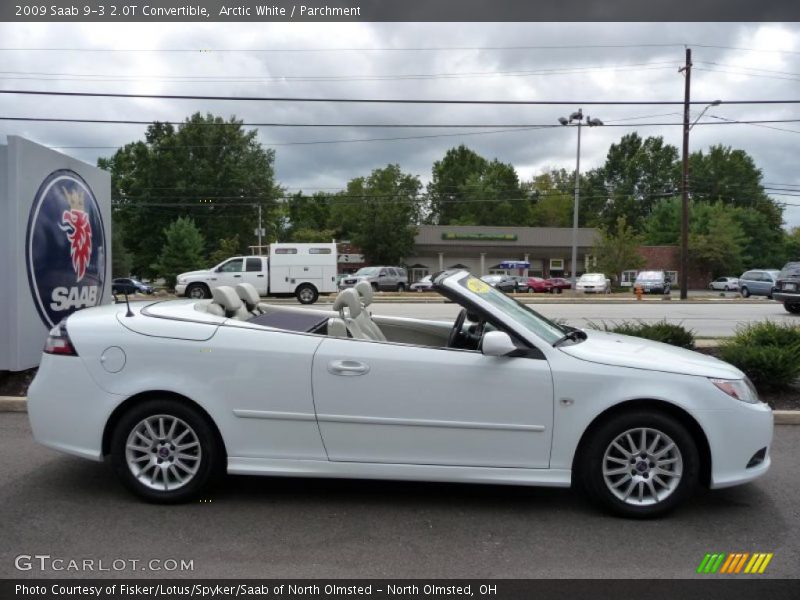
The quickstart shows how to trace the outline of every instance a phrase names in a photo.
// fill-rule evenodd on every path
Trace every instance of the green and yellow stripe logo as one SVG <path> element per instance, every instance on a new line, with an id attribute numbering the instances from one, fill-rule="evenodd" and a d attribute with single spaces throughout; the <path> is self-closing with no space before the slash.
<path id="1" fill-rule="evenodd" d="M 773 557 L 773 553 L 706 553 L 696 571 L 699 574 L 760 574 L 764 573 L 769 563 Z"/>

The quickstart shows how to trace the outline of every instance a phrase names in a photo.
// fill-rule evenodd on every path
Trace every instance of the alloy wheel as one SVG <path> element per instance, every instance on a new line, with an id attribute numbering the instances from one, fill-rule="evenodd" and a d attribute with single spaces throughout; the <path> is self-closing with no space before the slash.
<path id="1" fill-rule="evenodd" d="M 603 477 L 608 490 L 619 500 L 632 506 L 647 506 L 660 503 L 670 496 L 679 486 L 683 473 L 683 459 L 679 447 L 666 433 L 653 428 L 641 427 L 628 430 L 616 437 L 609 445 L 604 454 L 602 462 Z"/>
<path id="2" fill-rule="evenodd" d="M 161 491 L 172 491 L 182 488 L 192 480 L 198 471 L 203 457 L 200 441 L 194 429 L 182 419 L 166 414 L 158 414 L 144 418 L 131 429 L 126 441 L 125 460 L 130 471 L 139 482 L 150 489 Z"/>

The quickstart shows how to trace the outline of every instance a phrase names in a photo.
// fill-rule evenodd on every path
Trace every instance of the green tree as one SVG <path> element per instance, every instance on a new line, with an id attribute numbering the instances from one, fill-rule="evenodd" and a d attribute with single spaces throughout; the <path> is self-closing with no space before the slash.
<path id="1" fill-rule="evenodd" d="M 164 243 L 163 233 L 156 224 L 182 217 L 191 217 L 208 240 L 218 240 L 239 235 L 240 240 L 252 240 L 259 205 L 269 240 L 277 237 L 279 222 L 275 199 L 281 193 L 274 180 L 274 151 L 264 149 L 257 140 L 257 130 L 244 131 L 240 120 L 196 113 L 178 127 L 156 122 L 148 127 L 143 141 L 132 142 L 119 150 L 109 159 L 100 159 L 97 165 L 110 171 L 112 176 L 112 192 L 117 210 L 125 226 L 124 244 L 134 255 L 134 272 L 148 275 Z M 204 254 L 212 248 L 202 248 Z"/>
<path id="2" fill-rule="evenodd" d="M 560 170 L 553 170 L 537 176 L 530 182 L 523 185 L 524 193 L 529 194 L 531 198 L 531 208 L 530 225 L 541 227 L 572 227 L 574 200 L 574 174 L 562 169 Z"/>
<path id="3" fill-rule="evenodd" d="M 290 241 L 301 243 L 328 242 L 336 238 L 336 234 L 335 230 L 331 229 L 296 228 L 291 231 Z"/>
<path id="4" fill-rule="evenodd" d="M 678 153 L 677 148 L 664 142 L 662 137 L 641 138 L 637 132 L 623 136 L 619 143 L 610 146 L 604 166 L 587 174 L 588 184 L 586 201 L 582 203 L 590 215 L 597 215 L 597 223 L 614 224 L 620 216 L 626 217 L 627 222 L 638 230 L 657 202 L 679 190 L 675 167 L 678 163 Z"/>
<path id="5" fill-rule="evenodd" d="M 326 240 L 330 238 L 328 225 L 331 212 L 331 194 L 318 192 L 309 196 L 299 192 L 289 197 L 283 205 L 287 222 L 286 238 L 292 241 L 300 242 L 311 236 L 309 242 Z M 313 234 L 314 231 L 319 231 L 318 235 Z"/>
<path id="6" fill-rule="evenodd" d="M 623 270 L 636 270 L 644 265 L 645 261 L 639 250 L 642 239 L 627 222 L 625 216 L 619 216 L 613 228 L 601 228 L 599 240 L 594 249 L 594 253 L 597 258 L 597 264 L 599 269 L 610 277 L 614 283 L 618 283 Z"/>
<path id="7" fill-rule="evenodd" d="M 151 267 L 156 274 L 164 277 L 169 288 L 173 288 L 178 274 L 197 269 L 202 267 L 204 262 L 203 254 L 204 238 L 191 218 L 180 217 L 163 230 L 165 243 L 155 263 Z"/>
<path id="8" fill-rule="evenodd" d="M 448 225 L 463 221 L 470 212 L 469 205 L 465 202 L 470 180 L 483 174 L 489 164 L 487 160 L 465 146 L 461 145 L 456 148 L 451 148 L 441 160 L 435 162 L 432 169 L 432 178 L 427 187 L 429 201 L 427 221 L 434 224 Z"/>
<path id="9" fill-rule="evenodd" d="M 358 177 L 348 182 L 347 191 L 332 198 L 330 224 L 342 237 L 347 238 L 360 248 L 369 262 L 376 264 L 397 264 L 412 251 L 419 217 L 419 192 L 422 187 L 418 177 L 403 173 L 398 165 L 391 164 L 384 168 L 373 170 L 369 177 Z"/>
<path id="10" fill-rule="evenodd" d="M 228 238 L 223 238 L 218 241 L 217 247 L 211 254 L 209 258 L 209 264 L 216 265 L 233 256 L 241 254 L 242 250 L 238 234 Z"/>
<path id="11" fill-rule="evenodd" d="M 461 191 L 463 206 L 459 217 L 451 221 L 451 224 L 489 226 L 524 226 L 531 221 L 531 212 L 530 203 L 523 191 L 517 174 L 513 166 L 494 159 L 488 163 L 482 173 L 473 173 L 462 186 Z"/>
<path id="12" fill-rule="evenodd" d="M 112 231 L 112 277 L 129 277 L 131 273 L 132 263 L 132 255 L 126 250 L 122 240 L 122 236 Z"/>

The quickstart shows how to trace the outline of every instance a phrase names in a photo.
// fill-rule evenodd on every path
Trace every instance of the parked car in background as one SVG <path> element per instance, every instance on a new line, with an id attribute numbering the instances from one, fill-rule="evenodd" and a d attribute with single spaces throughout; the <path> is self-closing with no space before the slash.
<path id="1" fill-rule="evenodd" d="M 418 281 L 410 285 L 410 291 L 422 292 L 431 290 L 433 288 L 433 284 L 431 279 L 431 275 L 427 275 Z"/>
<path id="2" fill-rule="evenodd" d="M 653 293 L 670 294 L 671 281 L 664 271 L 642 271 L 638 273 L 632 288 L 633 293 L 636 293 L 637 287 L 641 289 L 643 293 Z"/>
<path id="3" fill-rule="evenodd" d="M 525 276 L 512 275 L 508 277 L 513 280 L 516 284 L 515 291 L 523 293 L 529 292 L 529 278 Z"/>
<path id="4" fill-rule="evenodd" d="M 756 269 L 745 272 L 739 279 L 739 290 L 743 298 L 746 298 L 752 295 L 762 295 L 771 298 L 773 290 L 776 284 L 780 271 L 776 269 Z"/>
<path id="5" fill-rule="evenodd" d="M 570 280 L 558 277 L 557 277 L 547 279 L 552 285 L 553 291 L 556 293 L 562 293 L 562 290 L 567 289 L 571 289 L 572 285 Z"/>
<path id="6" fill-rule="evenodd" d="M 610 280 L 603 273 L 588 273 L 581 276 L 576 283 L 576 291 L 587 293 L 606 293 L 610 292 L 611 286 Z"/>
<path id="7" fill-rule="evenodd" d="M 545 279 L 537 277 L 528 277 L 528 283 L 529 291 L 536 293 L 553 293 L 553 286 L 551 282 Z"/>
<path id="8" fill-rule="evenodd" d="M 737 291 L 739 288 L 739 279 L 735 277 L 719 277 L 711 282 L 708 287 L 712 290 L 727 291 Z"/>
<path id="9" fill-rule="evenodd" d="M 789 312 L 795 314 L 800 314 L 800 262 L 789 262 L 783 267 L 778 276 L 775 289 L 772 296 L 775 300 L 783 303 L 785 309 Z"/>
<path id="10" fill-rule="evenodd" d="M 151 286 L 147 285 L 136 279 L 132 278 L 117 278 L 112 280 L 112 294 L 127 294 L 131 295 L 136 293 L 147 294 L 153 294 L 153 289 Z"/>
<path id="11" fill-rule="evenodd" d="M 361 267 L 355 274 L 342 279 L 338 287 L 342 289 L 353 287 L 358 283 L 362 281 L 368 281 L 375 291 L 396 291 L 401 292 L 408 288 L 408 278 L 406 270 L 402 267 L 382 266 Z"/>
<path id="12" fill-rule="evenodd" d="M 516 282 L 507 275 L 486 275 L 480 278 L 481 280 L 499 290 L 505 292 L 514 292 L 516 288 Z"/>

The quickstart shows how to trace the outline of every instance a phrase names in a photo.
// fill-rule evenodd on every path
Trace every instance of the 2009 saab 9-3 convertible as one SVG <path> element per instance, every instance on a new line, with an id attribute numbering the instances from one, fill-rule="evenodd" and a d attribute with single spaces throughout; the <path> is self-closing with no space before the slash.
<path id="1" fill-rule="evenodd" d="M 126 487 L 149 501 L 176 502 L 194 497 L 220 473 L 334 477 L 556 486 L 580 485 L 595 500 L 616 513 L 631 516 L 657 516 L 689 497 L 698 484 L 721 488 L 751 481 L 769 470 L 773 416 L 741 371 L 717 359 L 655 342 L 597 331 L 584 331 L 556 324 L 464 271 L 446 271 L 434 276 L 434 289 L 462 307 L 454 323 L 369 314 L 372 292 L 369 284 L 340 292 L 330 311 L 261 303 L 252 286 L 219 287 L 210 301 L 169 300 L 128 307 L 117 304 L 79 311 L 51 330 L 40 368 L 29 390 L 29 416 L 36 439 L 49 447 L 98 461 L 107 456 Z"/>

